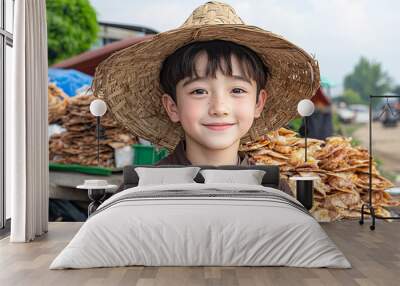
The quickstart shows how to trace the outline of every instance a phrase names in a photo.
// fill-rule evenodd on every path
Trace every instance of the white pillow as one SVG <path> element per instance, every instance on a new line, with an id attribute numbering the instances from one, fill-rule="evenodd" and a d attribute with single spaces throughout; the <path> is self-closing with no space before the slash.
<path id="1" fill-rule="evenodd" d="M 251 169 L 247 170 L 233 170 L 211 169 L 205 169 L 200 171 L 205 180 L 205 183 L 231 183 L 246 184 L 261 185 L 263 177 L 266 172 L 262 170 Z"/>
<path id="2" fill-rule="evenodd" d="M 137 172 L 139 179 L 138 186 L 151 185 L 175 184 L 186 183 L 197 183 L 193 180 L 197 174 L 201 167 L 188 167 L 166 168 L 156 168 L 136 167 L 135 170 Z"/>

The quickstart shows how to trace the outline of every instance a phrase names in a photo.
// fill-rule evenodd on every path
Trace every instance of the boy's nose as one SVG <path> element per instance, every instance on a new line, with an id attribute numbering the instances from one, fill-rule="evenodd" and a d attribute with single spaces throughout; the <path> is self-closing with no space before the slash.
<path id="1" fill-rule="evenodd" d="M 210 100 L 209 107 L 209 114 L 212 115 L 216 116 L 227 115 L 229 114 L 229 109 L 227 105 L 225 100 L 221 97 L 219 97 L 217 96 Z"/>

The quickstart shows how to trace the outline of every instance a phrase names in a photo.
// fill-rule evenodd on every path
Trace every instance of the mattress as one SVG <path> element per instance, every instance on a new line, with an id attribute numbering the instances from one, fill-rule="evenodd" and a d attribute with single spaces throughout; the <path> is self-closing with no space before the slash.
<path id="1" fill-rule="evenodd" d="M 184 184 L 140 186 L 127 189 L 114 195 L 102 203 L 82 226 L 70 242 L 51 263 L 50 269 L 114 267 L 140 265 L 149 266 L 270 266 L 352 268 L 350 263 L 308 211 L 294 198 L 277 189 L 256 185 L 216 183 L 210 184 L 188 183 Z"/>

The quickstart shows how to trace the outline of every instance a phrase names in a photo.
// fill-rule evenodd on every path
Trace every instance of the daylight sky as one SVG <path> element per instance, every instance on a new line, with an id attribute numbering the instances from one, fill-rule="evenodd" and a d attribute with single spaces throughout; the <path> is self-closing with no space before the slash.
<path id="1" fill-rule="evenodd" d="M 339 85 L 333 92 L 339 92 L 345 75 L 351 72 L 354 66 L 361 56 L 365 56 L 370 60 L 380 62 L 384 70 L 392 77 L 395 84 L 400 85 L 400 1 L 393 0 L 251 0 L 227 0 L 222 2 L 230 4 L 247 24 L 254 25 L 281 35 L 310 53 L 315 55 L 319 62 L 322 75 Z M 150 0 L 146 1 L 128 0 L 89 0 L 97 12 L 99 20 L 120 23 L 146 26 L 161 32 L 175 28 L 182 24 L 194 9 L 207 1 L 187 0 Z"/>

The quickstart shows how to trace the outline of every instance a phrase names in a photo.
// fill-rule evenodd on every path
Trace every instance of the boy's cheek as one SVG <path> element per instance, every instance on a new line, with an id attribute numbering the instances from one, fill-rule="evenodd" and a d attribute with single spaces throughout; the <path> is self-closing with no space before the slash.
<path id="1" fill-rule="evenodd" d="M 245 106 L 244 106 L 238 110 L 236 114 L 237 120 L 240 121 L 242 128 L 247 129 L 251 128 L 252 125 L 255 119 L 255 111 L 253 106 L 253 108 Z"/>
<path id="2" fill-rule="evenodd" d="M 255 114 L 255 111 L 254 104 L 248 104 L 244 103 L 242 104 L 237 106 L 236 109 L 236 115 L 242 119 L 253 119 Z"/>
<path id="3" fill-rule="evenodd" d="M 201 111 L 201 107 L 194 105 L 190 105 L 192 106 L 185 106 L 180 114 L 180 120 L 183 126 L 185 126 L 189 128 L 193 127 L 201 121 L 202 117 Z"/>

